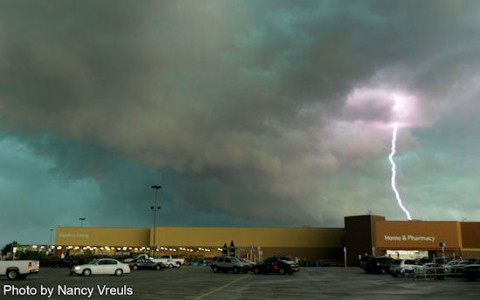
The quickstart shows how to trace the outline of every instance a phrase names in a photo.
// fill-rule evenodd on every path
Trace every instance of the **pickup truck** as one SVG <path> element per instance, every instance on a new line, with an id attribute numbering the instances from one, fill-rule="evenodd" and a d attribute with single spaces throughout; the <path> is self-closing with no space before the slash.
<path id="1" fill-rule="evenodd" d="M 181 258 L 174 258 L 170 255 L 164 255 L 156 257 L 151 257 L 150 258 L 148 254 L 142 254 L 135 257 L 136 259 L 140 258 L 144 258 L 149 259 L 155 262 L 156 263 L 161 263 L 165 266 L 169 268 L 173 268 L 174 267 L 179 268 L 185 263 L 185 259 Z M 123 261 L 129 263 L 127 262 L 131 259 L 127 259 Z"/>
<path id="2" fill-rule="evenodd" d="M 181 258 L 174 258 L 170 255 L 162 255 L 152 260 L 157 261 L 158 261 L 162 263 L 169 268 L 174 268 L 172 267 L 180 268 L 181 266 L 181 265 L 185 264 L 185 259 Z"/>
<path id="3" fill-rule="evenodd" d="M 30 274 L 34 274 L 39 272 L 40 265 L 39 261 L 29 260 L 0 260 L 0 276 L 6 276 L 10 280 L 20 279 L 24 279 Z"/>

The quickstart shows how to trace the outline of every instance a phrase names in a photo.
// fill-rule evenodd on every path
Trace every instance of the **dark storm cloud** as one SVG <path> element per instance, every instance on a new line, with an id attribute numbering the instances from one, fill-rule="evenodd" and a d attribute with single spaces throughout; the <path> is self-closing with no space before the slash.
<path id="1" fill-rule="evenodd" d="M 390 123 L 395 120 L 392 96 L 410 100 L 416 107 L 401 119 L 409 126 L 431 126 L 454 105 L 457 98 L 474 99 L 479 90 L 472 89 L 479 78 L 478 5 L 475 1 L 106 1 L 3 1 L 0 5 L 0 126 L 8 136 L 23 134 L 22 142 L 54 162 L 54 169 L 70 179 L 91 178 L 99 185 L 104 202 L 134 207 L 138 200 L 134 195 L 145 194 L 138 187 L 148 186 L 156 174 L 176 190 L 169 189 L 164 200 L 172 210 L 204 213 L 203 220 L 210 214 L 229 216 L 239 224 L 262 222 L 273 224 L 338 224 L 345 213 L 365 212 L 372 201 L 381 203 L 391 196 L 388 186 L 388 166 L 378 163 L 389 149 Z M 420 144 L 409 128 L 399 133 L 402 140 L 401 150 L 416 149 Z M 363 176 L 371 189 L 381 195 L 371 199 L 376 193 L 359 192 Z M 396 215 L 394 207 L 378 213 Z M 365 98 L 354 98 L 355 91 L 363 91 Z M 135 180 L 128 180 L 130 168 L 134 168 Z M 39 143 L 39 137 L 51 137 Z"/>

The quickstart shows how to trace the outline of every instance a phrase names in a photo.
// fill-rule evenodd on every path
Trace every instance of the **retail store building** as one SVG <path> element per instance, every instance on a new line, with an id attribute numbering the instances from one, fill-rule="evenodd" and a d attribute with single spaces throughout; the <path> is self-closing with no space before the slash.
<path id="1" fill-rule="evenodd" d="M 274 255 L 287 255 L 311 262 L 318 261 L 347 261 L 349 265 L 357 264 L 360 255 L 389 255 L 393 257 L 408 256 L 433 256 L 480 257 L 480 222 L 430 221 L 386 221 L 385 217 L 372 215 L 345 217 L 345 228 L 319 228 L 311 227 L 289 228 L 232 227 L 167 227 L 145 228 L 106 228 L 84 227 L 56 227 L 55 247 L 57 252 L 73 254 L 85 251 L 93 251 L 97 254 L 108 255 L 130 255 L 137 252 L 148 252 L 159 254 L 172 253 L 179 256 L 190 257 L 209 257 L 220 255 L 225 246 L 235 246 L 235 254 L 257 260 Z"/>
<path id="2" fill-rule="evenodd" d="M 367 215 L 361 216 L 345 217 L 345 246 L 348 252 L 349 263 L 358 260 L 358 255 L 373 255 L 378 256 L 389 255 L 395 258 L 410 257 L 408 258 L 437 257 L 442 256 L 464 258 L 480 257 L 480 222 L 433 221 L 387 221 L 383 216 Z"/>

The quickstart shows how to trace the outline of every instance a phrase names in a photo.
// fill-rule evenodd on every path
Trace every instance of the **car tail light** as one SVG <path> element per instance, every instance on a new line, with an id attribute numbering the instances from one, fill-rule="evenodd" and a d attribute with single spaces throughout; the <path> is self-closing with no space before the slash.
<path id="1" fill-rule="evenodd" d="M 31 269 L 32 268 L 32 264 L 31 260 L 28 264 L 28 268 Z"/>

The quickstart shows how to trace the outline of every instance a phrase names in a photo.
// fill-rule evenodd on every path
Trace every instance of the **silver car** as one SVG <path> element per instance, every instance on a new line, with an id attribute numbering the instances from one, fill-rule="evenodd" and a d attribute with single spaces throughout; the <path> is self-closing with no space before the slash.
<path id="1" fill-rule="evenodd" d="M 227 256 L 221 256 L 219 257 L 215 257 L 212 261 L 211 268 L 213 272 L 217 273 L 220 271 L 224 272 L 231 271 L 234 273 L 238 273 L 240 272 L 247 273 L 251 266 L 247 263 L 242 262 L 242 261 L 235 257 Z"/>
<path id="2" fill-rule="evenodd" d="M 394 260 L 390 266 L 390 272 L 395 278 L 399 275 L 404 277 L 409 275 L 410 274 L 424 274 L 426 273 L 426 269 L 425 265 L 421 262 L 417 260 L 409 259 L 397 259 L 399 260 Z"/>

